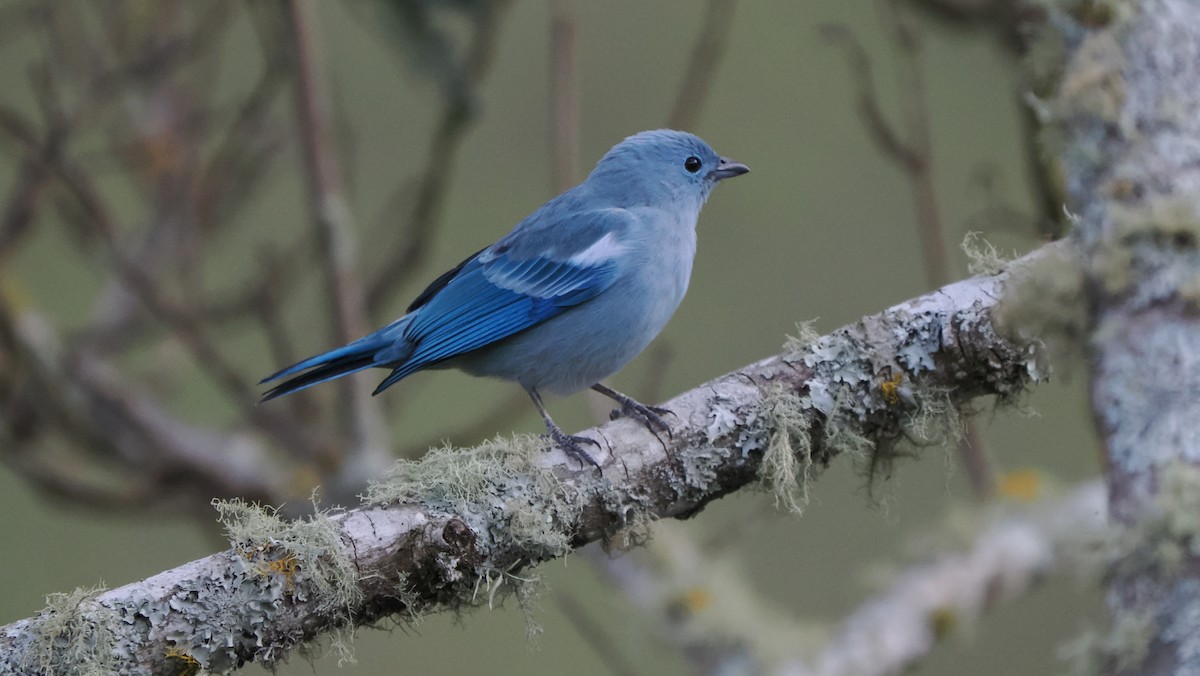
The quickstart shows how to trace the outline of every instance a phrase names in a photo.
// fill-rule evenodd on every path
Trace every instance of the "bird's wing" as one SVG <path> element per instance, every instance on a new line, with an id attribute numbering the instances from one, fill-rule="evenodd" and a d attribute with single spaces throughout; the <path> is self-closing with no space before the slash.
<path id="1" fill-rule="evenodd" d="M 583 303 L 607 289 L 615 281 L 625 245 L 622 236 L 633 216 L 622 210 L 600 210 L 573 215 L 569 235 L 554 237 L 541 228 L 517 231 L 462 263 L 436 281 L 411 305 L 415 310 L 402 335 L 412 349 L 380 385 L 377 392 L 417 370 L 485 346 L 550 319 L 570 307 Z"/>

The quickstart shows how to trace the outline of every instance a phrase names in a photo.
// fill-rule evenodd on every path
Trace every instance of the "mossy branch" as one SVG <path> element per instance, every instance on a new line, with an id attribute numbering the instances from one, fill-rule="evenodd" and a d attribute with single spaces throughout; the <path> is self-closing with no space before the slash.
<path id="1" fill-rule="evenodd" d="M 692 517 L 711 501 L 745 487 L 769 486 L 791 510 L 803 505 L 804 485 L 837 455 L 851 452 L 872 472 L 888 467 L 901 443 L 910 448 L 949 438 L 959 426 L 959 411 L 980 395 L 1011 399 L 1041 377 L 1040 344 L 999 330 L 993 318 L 1010 280 L 1039 278 L 1027 272 L 1048 260 L 1060 267 L 1062 245 L 1051 245 L 1012 263 L 996 275 L 970 278 L 873 315 L 819 338 L 814 334 L 790 341 L 785 351 L 683 393 L 664 405 L 673 412 L 671 433 L 656 436 L 633 420 L 619 419 L 581 433 L 599 441 L 603 474 L 584 468 L 533 436 L 494 440 L 471 449 L 437 449 L 418 462 L 400 464 L 390 477 L 371 489 L 358 509 L 316 515 L 296 524 L 242 503 L 221 504 L 233 548 L 123 587 L 96 594 L 72 606 L 92 618 L 65 624 L 60 608 L 0 628 L 0 673 L 49 664 L 64 672 L 86 670 L 68 660 L 81 651 L 57 652 L 61 626 L 94 626 L 103 615 L 105 631 L 89 631 L 94 649 L 83 653 L 135 673 L 173 673 L 183 661 L 221 674 L 253 661 L 272 665 L 294 646 L 349 627 L 388 621 L 412 621 L 426 614 L 487 604 L 508 593 L 527 599 L 531 567 L 593 541 L 614 539 L 627 528 L 643 528 L 649 519 Z"/>

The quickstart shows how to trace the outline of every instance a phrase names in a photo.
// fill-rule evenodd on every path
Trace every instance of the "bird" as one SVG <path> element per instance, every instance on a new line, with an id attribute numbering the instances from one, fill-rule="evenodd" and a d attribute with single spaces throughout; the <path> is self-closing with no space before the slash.
<path id="1" fill-rule="evenodd" d="M 590 388 L 616 401 L 622 414 L 639 418 L 649 429 L 669 431 L 665 409 L 648 406 L 601 383 L 644 350 L 666 325 L 688 289 L 697 242 L 696 227 L 701 208 L 718 182 L 750 172 L 745 164 L 720 156 L 704 141 L 689 132 L 661 129 L 633 134 L 609 149 L 585 180 L 542 205 L 495 243 L 476 252 L 429 284 L 411 303 L 402 317 L 355 341 L 295 363 L 261 380 L 260 385 L 281 381 L 262 394 L 263 402 L 372 367 L 391 370 L 372 392 L 376 395 L 409 375 L 427 369 L 457 368 L 473 375 L 513 381 L 523 387 L 543 419 L 548 437 L 568 454 L 601 469 L 581 443 L 600 445 L 591 438 L 566 434 L 552 419 L 543 401 L 543 393 L 566 395 Z"/>

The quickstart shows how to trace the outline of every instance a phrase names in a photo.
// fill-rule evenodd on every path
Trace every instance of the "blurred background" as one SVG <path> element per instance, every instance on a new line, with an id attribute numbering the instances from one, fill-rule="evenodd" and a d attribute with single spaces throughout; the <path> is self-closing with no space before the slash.
<path id="1" fill-rule="evenodd" d="M 449 372 L 420 373 L 368 404 L 360 401 L 377 376 L 256 407 L 257 380 L 286 364 L 393 320 L 425 284 L 581 177 L 610 146 L 636 131 L 672 125 L 691 130 L 754 172 L 715 191 L 699 222 L 699 250 L 688 298 L 654 346 L 613 379 L 614 387 L 655 402 L 778 351 L 797 321 L 814 319 L 821 334 L 968 274 L 959 243 L 974 230 L 1009 255 L 1033 249 L 1059 229 L 1030 139 L 1024 67 L 1001 21 L 958 21 L 919 2 L 808 2 L 493 0 L 404 0 L 343 3 L 0 1 L 0 513 L 0 625 L 41 610 L 47 593 L 100 584 L 119 586 L 226 547 L 209 499 L 239 495 L 303 514 L 317 486 L 324 505 L 346 504 L 396 456 L 415 457 L 444 438 L 464 445 L 511 431 L 540 432 L 543 424 L 517 387 Z M 905 567 L 958 543 L 955 525 L 994 504 L 1053 492 L 1099 472 L 1082 384 L 1067 364 L 1016 409 L 994 412 L 980 401 L 969 454 L 950 446 L 925 450 L 869 489 L 862 468 L 841 457 L 819 478 L 802 518 L 777 510 L 769 496 L 746 490 L 717 502 L 689 522 L 668 524 L 650 547 L 621 555 L 632 565 L 682 579 L 669 560 L 680 539 L 732 581 L 715 590 L 702 582 L 665 590 L 658 608 L 640 607 L 622 594 L 595 552 L 540 566 L 545 587 L 530 615 L 542 632 L 527 640 L 527 615 L 515 604 L 357 633 L 349 673 L 693 673 L 706 662 L 679 627 L 724 650 L 719 619 L 744 612 L 780 636 L 775 650 L 801 654 Z M 913 674 L 1033 674 L 1065 671 L 1058 653 L 1102 608 L 1098 593 L 1066 575 L 970 624 L 949 625 L 944 642 Z M 548 403 L 559 424 L 570 431 L 597 423 L 597 410 L 579 395 Z M 295 654 L 280 673 L 330 673 L 339 659 L 315 645 L 313 665 Z M 1010 488 L 1032 476 L 1034 495 Z M 743 602 L 722 606 L 732 588 Z"/>

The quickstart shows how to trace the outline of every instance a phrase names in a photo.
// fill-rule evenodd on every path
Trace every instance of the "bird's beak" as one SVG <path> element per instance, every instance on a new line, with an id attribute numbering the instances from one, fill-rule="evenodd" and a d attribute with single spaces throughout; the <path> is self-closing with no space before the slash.
<path id="1" fill-rule="evenodd" d="M 722 156 L 717 167 L 709 172 L 709 177 L 715 181 L 737 176 L 750 172 L 749 167 L 743 164 Z"/>

